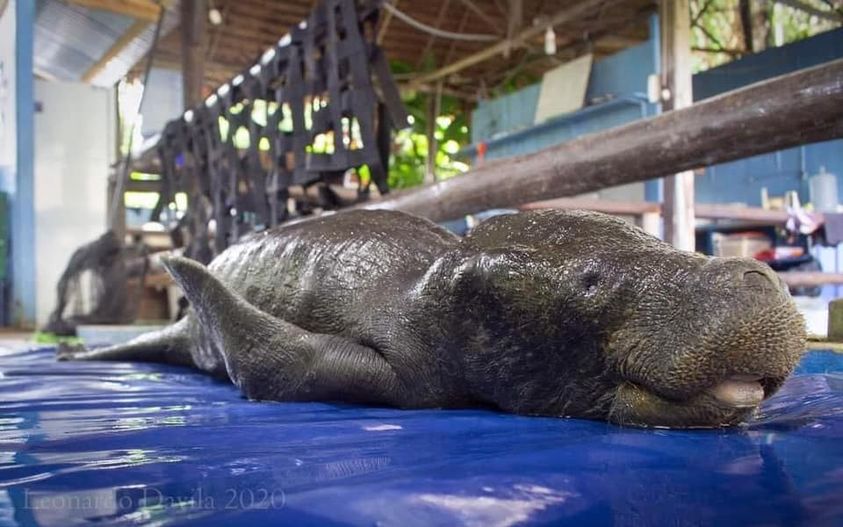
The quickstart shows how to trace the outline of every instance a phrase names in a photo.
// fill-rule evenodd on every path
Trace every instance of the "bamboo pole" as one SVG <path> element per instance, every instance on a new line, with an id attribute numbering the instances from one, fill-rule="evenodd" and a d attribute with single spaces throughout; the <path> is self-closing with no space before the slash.
<path id="1" fill-rule="evenodd" d="M 668 96 L 662 102 L 663 111 L 675 110 L 691 106 L 693 102 L 692 86 L 690 10 L 688 0 L 661 0 L 659 13 L 661 34 L 661 66 L 662 84 L 667 90 Z M 663 180 L 664 196 L 663 216 L 664 220 L 664 239 L 680 250 L 693 251 L 695 247 L 694 184 L 694 172 L 687 170 L 670 175 Z"/>

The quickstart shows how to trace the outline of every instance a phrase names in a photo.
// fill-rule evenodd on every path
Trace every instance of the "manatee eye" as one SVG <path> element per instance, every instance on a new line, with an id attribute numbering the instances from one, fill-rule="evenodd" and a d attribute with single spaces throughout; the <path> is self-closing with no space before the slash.
<path id="1" fill-rule="evenodd" d="M 590 271 L 585 274 L 582 280 L 582 286 L 585 296 L 592 296 L 597 293 L 600 280 L 600 275 L 595 271 Z"/>

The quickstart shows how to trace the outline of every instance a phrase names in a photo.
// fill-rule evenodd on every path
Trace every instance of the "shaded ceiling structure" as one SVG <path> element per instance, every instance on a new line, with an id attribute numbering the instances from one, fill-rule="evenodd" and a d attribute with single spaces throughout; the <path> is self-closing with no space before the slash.
<path id="1" fill-rule="evenodd" d="M 34 63 L 34 74 L 49 80 L 70 81 L 82 81 L 98 86 L 107 87 L 114 86 L 140 60 L 147 54 L 153 40 L 158 13 L 157 8 L 153 3 L 154 10 L 129 10 L 101 9 L 110 2 L 99 0 L 36 0 Z M 166 14 L 162 23 L 162 35 L 169 35 L 179 26 L 179 11 L 177 2 L 168 2 Z M 126 7 L 134 4 L 133 0 L 124 1 Z"/>
<path id="2" fill-rule="evenodd" d="M 377 38 L 397 72 L 397 80 L 422 90 L 433 88 L 430 83 L 413 82 L 421 77 L 429 78 L 444 66 L 463 61 L 503 43 L 512 42 L 504 51 L 438 78 L 444 92 L 471 100 L 519 77 L 535 79 L 544 72 L 579 55 L 592 51 L 598 59 L 648 39 L 647 17 L 657 9 L 654 0 L 438 0 L 388 0 L 393 9 L 384 10 Z M 152 0 L 37 0 L 36 73 L 46 78 L 85 81 L 106 87 L 126 75 L 139 75 L 154 32 L 155 18 L 149 14 Z M 208 44 L 205 51 L 205 90 L 207 94 L 255 62 L 266 49 L 274 45 L 291 27 L 307 18 L 315 0 L 215 0 L 208 3 L 222 15 L 221 25 L 208 24 Z M 180 69 L 182 64 L 178 1 L 166 1 L 167 11 L 154 63 L 156 67 Z M 559 19 L 560 13 L 573 15 L 554 27 L 557 53 L 548 56 L 545 51 L 545 32 L 536 32 L 527 39 L 517 39 L 523 32 Z M 423 30 L 424 25 L 445 32 L 484 36 L 477 41 L 455 40 Z"/>
<path id="3" fill-rule="evenodd" d="M 443 79 L 446 90 L 472 98 L 485 89 L 492 88 L 522 72 L 537 75 L 590 50 L 598 57 L 610 54 L 648 39 L 647 15 L 655 11 L 656 5 L 652 0 L 630 0 L 618 2 L 566 0 L 390 0 L 390 4 L 421 24 L 452 33 L 492 36 L 494 41 L 470 42 L 438 37 L 409 24 L 388 10 L 384 11 L 377 37 L 390 62 L 409 72 L 398 76 L 398 81 L 409 81 L 418 72 L 429 72 L 463 59 L 517 34 L 534 24 L 551 19 L 559 13 L 587 4 L 594 7 L 585 9 L 585 16 L 556 27 L 557 53 L 551 57 L 545 53 L 543 34 L 522 46 L 514 47 L 508 55 L 486 60 Z M 306 18 L 313 7 L 313 0 L 216 0 L 212 3 L 223 14 L 223 24 L 209 27 L 209 44 L 206 57 L 206 85 L 210 91 L 250 65 L 293 26 Z M 177 68 L 181 63 L 179 32 L 174 32 L 163 39 L 156 57 L 157 65 Z M 522 14 L 511 12 L 513 7 Z"/>

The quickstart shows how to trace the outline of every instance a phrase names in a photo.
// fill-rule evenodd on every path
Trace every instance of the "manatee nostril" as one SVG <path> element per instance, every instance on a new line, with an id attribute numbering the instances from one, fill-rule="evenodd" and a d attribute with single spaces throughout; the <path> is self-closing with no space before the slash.
<path id="1" fill-rule="evenodd" d="M 586 296 L 593 296 L 597 291 L 600 278 L 598 273 L 594 272 L 588 272 L 584 277 L 582 283 Z"/>
<path id="2" fill-rule="evenodd" d="M 778 289 L 779 285 L 769 274 L 759 270 L 750 270 L 743 273 L 743 280 L 744 284 L 763 288 L 770 288 L 771 286 Z"/>

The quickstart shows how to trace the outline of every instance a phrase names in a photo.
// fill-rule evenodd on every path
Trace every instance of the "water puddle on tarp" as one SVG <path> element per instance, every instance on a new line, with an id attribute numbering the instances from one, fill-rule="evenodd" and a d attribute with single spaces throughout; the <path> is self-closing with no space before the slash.
<path id="1" fill-rule="evenodd" d="M 0 356 L 0 525 L 260 524 L 455 525 L 501 526 L 544 523 L 638 525 L 843 525 L 843 373 L 843 355 L 812 351 L 782 390 L 765 404 L 758 418 L 743 428 L 716 431 L 632 430 L 585 420 L 519 417 L 483 411 L 407 411 L 328 404 L 254 403 L 242 400 L 234 387 L 183 369 L 153 365 L 112 363 L 55 363 L 52 350 L 29 352 L 2 350 Z"/>

